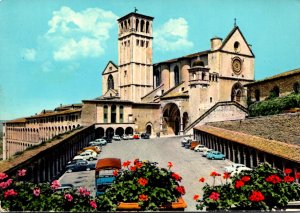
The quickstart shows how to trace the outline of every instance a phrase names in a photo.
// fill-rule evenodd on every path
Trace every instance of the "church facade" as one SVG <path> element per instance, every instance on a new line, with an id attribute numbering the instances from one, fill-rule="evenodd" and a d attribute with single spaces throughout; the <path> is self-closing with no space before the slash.
<path id="1" fill-rule="evenodd" d="M 152 134 L 169 135 L 177 135 L 191 133 L 192 127 L 200 123 L 202 116 L 215 106 L 213 110 L 205 116 L 206 122 L 228 119 L 243 119 L 246 115 L 246 102 L 247 92 L 243 85 L 254 81 L 254 54 L 238 26 L 234 27 L 225 39 L 215 37 L 210 40 L 211 49 L 153 64 L 152 60 L 153 42 L 152 25 L 155 18 L 137 13 L 130 13 L 118 20 L 118 64 L 109 61 L 102 73 L 102 96 L 93 100 L 84 100 L 82 119 L 84 125 L 95 123 L 98 130 L 99 136 L 137 132 L 147 132 Z"/>
<path id="2" fill-rule="evenodd" d="M 247 114 L 246 106 L 247 92 L 244 85 L 254 81 L 254 61 L 255 57 L 249 45 L 238 26 L 234 26 L 225 39 L 215 37 L 210 40 L 210 49 L 153 64 L 152 58 L 153 46 L 153 24 L 154 18 L 133 12 L 118 19 L 118 63 L 109 61 L 102 71 L 102 96 L 91 100 L 83 100 L 82 103 L 58 108 L 54 110 L 45 110 L 36 115 L 6 122 L 4 126 L 3 151 L 4 160 L 16 152 L 22 151 L 28 147 L 49 140 L 55 136 L 83 126 L 95 125 L 96 137 L 119 135 L 147 132 L 153 136 L 192 134 L 193 127 L 209 122 L 228 120 L 243 119 Z"/>

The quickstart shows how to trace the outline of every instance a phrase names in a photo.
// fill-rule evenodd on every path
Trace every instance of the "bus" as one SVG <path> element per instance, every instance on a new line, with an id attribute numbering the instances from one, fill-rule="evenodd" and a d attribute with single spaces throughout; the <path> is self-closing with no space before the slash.
<path id="1" fill-rule="evenodd" d="M 118 158 L 102 158 L 104 159 L 99 159 L 97 162 L 95 170 L 95 180 L 96 192 L 96 196 L 104 194 L 106 189 L 112 184 L 115 179 L 115 177 L 113 174 L 114 170 L 118 169 L 117 170 L 121 169 L 121 160 Z"/>

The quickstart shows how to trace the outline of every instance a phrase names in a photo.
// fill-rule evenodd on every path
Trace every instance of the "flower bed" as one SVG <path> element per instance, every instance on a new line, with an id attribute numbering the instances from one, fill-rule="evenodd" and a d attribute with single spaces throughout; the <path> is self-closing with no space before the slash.
<path id="1" fill-rule="evenodd" d="M 298 200 L 300 199 L 300 186 L 295 181 L 295 179 L 300 178 L 300 173 L 295 174 L 292 176 L 292 169 L 287 169 L 283 172 L 270 166 L 269 164 L 265 163 L 266 164 L 261 164 L 252 171 L 244 171 L 233 177 L 229 182 L 230 175 L 225 173 L 223 176 L 225 183 L 221 185 L 215 186 L 214 184 L 211 186 L 207 184 L 203 187 L 203 197 L 201 200 L 199 195 L 195 195 L 194 198 L 197 202 L 196 209 L 219 210 L 237 209 L 242 210 L 261 210 L 284 209 L 288 202 Z M 212 173 L 211 176 L 215 179 L 222 175 L 216 173 Z M 200 182 L 205 182 L 202 178 Z"/>

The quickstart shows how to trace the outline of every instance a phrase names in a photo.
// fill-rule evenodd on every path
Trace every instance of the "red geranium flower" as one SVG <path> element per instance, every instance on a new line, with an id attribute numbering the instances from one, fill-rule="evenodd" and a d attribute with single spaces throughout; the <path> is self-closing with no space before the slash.
<path id="1" fill-rule="evenodd" d="M 6 198 L 10 196 L 16 196 L 17 194 L 18 193 L 13 190 L 15 189 L 11 189 L 4 192 L 4 198 Z"/>
<path id="2" fill-rule="evenodd" d="M 113 172 L 113 175 L 116 176 L 118 175 L 118 170 L 116 168 Z"/>
<path id="3" fill-rule="evenodd" d="M 237 180 L 235 184 L 235 186 L 237 189 L 242 187 L 243 185 L 244 187 L 244 182 L 240 180 Z"/>
<path id="4" fill-rule="evenodd" d="M 253 191 L 251 195 L 249 196 L 249 200 L 253 202 L 259 202 L 264 200 L 264 195 L 259 191 Z"/>
<path id="5" fill-rule="evenodd" d="M 137 167 L 135 166 L 131 166 L 130 169 L 132 171 L 136 171 Z"/>
<path id="6" fill-rule="evenodd" d="M 202 176 L 199 180 L 199 182 L 204 182 L 205 180 L 204 176 L 203 178 Z"/>
<path id="7" fill-rule="evenodd" d="M 128 167 L 130 165 L 131 161 L 128 160 L 128 161 L 123 162 L 122 166 L 124 167 Z"/>
<path id="8" fill-rule="evenodd" d="M 173 166 L 172 162 L 168 162 L 168 166 L 167 166 L 170 170 L 171 166 L 172 168 Z"/>
<path id="9" fill-rule="evenodd" d="M 139 178 L 138 183 L 143 186 L 147 185 L 148 184 L 148 180 L 145 178 L 141 178 L 143 177 Z"/>
<path id="10" fill-rule="evenodd" d="M 95 201 L 91 200 L 90 202 L 90 206 L 95 209 L 97 208 L 97 203 Z"/>
<path id="11" fill-rule="evenodd" d="M 184 195 L 185 194 L 185 190 L 184 186 L 177 186 L 176 189 L 181 195 Z"/>
<path id="12" fill-rule="evenodd" d="M 136 162 L 135 166 L 137 167 L 135 168 L 140 168 L 144 165 L 143 164 L 142 162 Z"/>
<path id="13" fill-rule="evenodd" d="M 181 176 L 175 173 L 172 173 L 172 177 L 177 181 L 180 181 L 182 179 Z"/>
<path id="14" fill-rule="evenodd" d="M 139 200 L 142 201 L 147 201 L 148 200 L 148 196 L 143 194 L 141 195 L 139 195 Z"/>
<path id="15" fill-rule="evenodd" d="M 250 176 L 243 176 L 241 179 L 242 181 L 247 182 L 250 180 Z"/>
<path id="16" fill-rule="evenodd" d="M 292 173 L 292 169 L 288 168 L 287 167 L 284 171 L 285 174 L 289 174 Z"/>
<path id="17" fill-rule="evenodd" d="M 271 183 L 276 184 L 281 182 L 281 178 L 277 175 L 272 175 L 268 176 L 266 179 L 265 177 L 266 182 L 270 182 Z"/>
<path id="18" fill-rule="evenodd" d="M 225 172 L 223 175 L 224 180 L 225 179 L 229 179 L 230 177 L 230 173 Z"/>
<path id="19" fill-rule="evenodd" d="M 213 200 L 217 201 L 219 198 L 220 194 L 216 192 L 212 192 L 210 196 L 208 197 L 212 200 Z"/>
<path id="20" fill-rule="evenodd" d="M 21 176 L 19 177 L 24 176 L 25 176 L 27 171 L 28 170 L 23 169 L 22 170 L 18 170 L 18 176 Z"/>
<path id="21" fill-rule="evenodd" d="M 74 199 L 73 198 L 72 195 L 68 193 L 69 194 L 65 194 L 64 197 L 64 198 L 70 202 Z"/>
<path id="22" fill-rule="evenodd" d="M 4 173 L 0 172 L 0 180 L 2 180 L 8 177 L 9 176 Z"/>
<path id="23" fill-rule="evenodd" d="M 193 199 L 197 201 L 199 199 L 199 195 L 197 194 L 195 195 L 194 195 Z"/>
<path id="24" fill-rule="evenodd" d="M 218 176 L 222 176 L 220 174 L 214 171 L 212 172 L 211 172 L 210 176 L 214 176 L 212 177 Z"/>
<path id="25" fill-rule="evenodd" d="M 295 178 L 294 177 L 286 176 L 284 178 L 285 183 L 286 182 L 294 182 Z"/>
<path id="26" fill-rule="evenodd" d="M 298 179 L 300 178 L 300 172 L 298 172 L 295 174 L 295 178 Z"/>

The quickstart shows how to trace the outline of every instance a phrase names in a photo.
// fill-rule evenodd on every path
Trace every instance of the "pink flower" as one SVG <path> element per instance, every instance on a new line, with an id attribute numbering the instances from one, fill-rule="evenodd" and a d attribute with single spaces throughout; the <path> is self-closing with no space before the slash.
<path id="1" fill-rule="evenodd" d="M 55 190 L 61 186 L 61 185 L 58 180 L 54 180 L 51 185 L 51 187 L 54 191 Z"/>
<path id="2" fill-rule="evenodd" d="M 18 193 L 13 190 L 15 189 L 11 189 L 4 192 L 4 197 L 5 199 L 10 196 L 16 196 L 17 194 Z"/>
<path id="3" fill-rule="evenodd" d="M 172 162 L 168 162 L 167 168 L 168 167 L 170 170 L 172 166 L 173 168 L 173 163 Z"/>
<path id="4" fill-rule="evenodd" d="M 69 194 L 65 194 L 64 197 L 67 201 L 71 202 L 73 199 L 72 195 L 68 193 Z"/>
<path id="5" fill-rule="evenodd" d="M 27 171 L 28 170 L 23 169 L 22 170 L 18 170 L 18 176 L 21 176 L 19 177 L 24 176 L 25 176 Z"/>
<path id="6" fill-rule="evenodd" d="M 5 173 L 0 172 L 0 180 L 2 180 L 8 177 Z"/>
<path id="7" fill-rule="evenodd" d="M 1 189 L 5 189 L 9 187 L 11 185 L 12 181 L 12 179 L 8 179 L 7 181 L 3 182 L 0 183 L 0 187 Z"/>
<path id="8" fill-rule="evenodd" d="M 40 194 L 40 188 L 36 188 L 33 190 L 33 193 L 37 198 Z"/>
<path id="9" fill-rule="evenodd" d="M 90 206 L 95 209 L 97 208 L 97 205 L 95 201 L 91 200 L 90 202 Z"/>
<path id="10" fill-rule="evenodd" d="M 90 193 L 86 188 L 82 187 L 81 186 L 78 190 L 79 194 L 82 196 L 89 196 L 90 194 Z"/>

